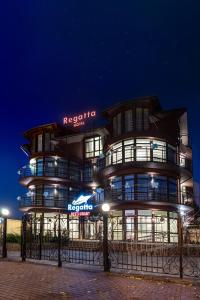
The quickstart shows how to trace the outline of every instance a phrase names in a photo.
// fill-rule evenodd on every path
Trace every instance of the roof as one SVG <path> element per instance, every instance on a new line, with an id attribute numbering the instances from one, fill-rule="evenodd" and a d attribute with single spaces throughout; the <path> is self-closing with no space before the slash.
<path id="1" fill-rule="evenodd" d="M 112 115 L 118 110 L 122 107 L 124 108 L 128 107 L 127 108 L 134 104 L 135 105 L 139 103 L 144 105 L 148 104 L 158 109 L 158 110 L 162 110 L 161 109 L 160 103 L 158 97 L 154 96 L 147 96 L 145 97 L 140 97 L 119 102 L 116 104 L 112 106 L 105 110 L 104 109 L 103 115 L 106 116 Z"/>

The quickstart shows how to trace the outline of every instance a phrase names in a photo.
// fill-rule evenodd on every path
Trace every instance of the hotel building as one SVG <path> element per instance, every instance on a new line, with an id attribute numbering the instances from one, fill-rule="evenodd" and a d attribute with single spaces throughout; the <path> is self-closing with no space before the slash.
<path id="1" fill-rule="evenodd" d="M 68 117 L 64 118 L 63 125 L 55 123 L 40 126 L 28 130 L 24 135 L 28 142 L 23 148 L 29 155 L 28 164 L 19 170 L 20 184 L 27 188 L 27 193 L 23 196 L 18 197 L 21 211 L 31 214 L 36 217 L 40 216 L 51 218 L 59 212 L 66 221 L 66 225 L 70 238 L 76 239 L 97 240 L 102 234 L 102 219 L 100 206 L 103 202 L 110 203 L 111 208 L 108 222 L 109 236 L 110 240 L 120 240 L 158 242 L 178 242 L 178 213 L 188 214 L 193 208 L 192 151 L 188 140 L 187 112 L 184 108 L 169 110 L 162 110 L 159 101 L 156 97 L 145 97 L 119 103 L 105 110 L 102 115 L 106 125 L 101 127 L 92 126 L 89 130 L 84 129 L 84 124 L 91 118 L 96 118 L 96 112 L 89 112 L 72 118 Z M 81 195 L 92 195 L 87 202 L 94 205 L 94 210 L 85 214 L 68 212 L 69 205 Z"/>

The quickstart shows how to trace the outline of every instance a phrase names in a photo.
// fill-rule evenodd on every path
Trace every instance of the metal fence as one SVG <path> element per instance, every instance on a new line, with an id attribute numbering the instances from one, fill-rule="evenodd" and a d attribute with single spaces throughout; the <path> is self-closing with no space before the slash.
<path id="1" fill-rule="evenodd" d="M 59 266 L 61 266 L 62 262 L 71 263 L 88 264 L 96 266 L 103 266 L 103 252 L 102 242 L 99 240 L 95 240 L 91 241 L 87 240 L 81 240 L 73 239 L 73 234 L 71 238 L 69 235 L 69 227 L 67 218 L 63 218 L 59 215 L 52 219 L 48 218 L 35 218 L 23 219 L 22 258 L 24 261 L 26 258 L 44 260 L 50 260 L 57 261 Z M 71 226 L 71 231 L 73 232 L 73 223 Z"/>
<path id="2" fill-rule="evenodd" d="M 0 257 L 4 256 L 3 255 L 3 218 L 0 218 Z"/>
<path id="3" fill-rule="evenodd" d="M 84 240 L 73 238 L 73 225 L 70 226 L 71 233 L 69 230 L 69 219 L 59 215 L 51 219 L 42 217 L 38 218 L 29 217 L 23 219 L 23 223 L 22 256 L 22 260 L 26 260 L 26 258 L 44 260 L 48 260 L 57 261 L 59 267 L 64 263 L 69 263 L 84 264 L 98 266 L 105 270 L 123 270 L 124 272 L 143 273 L 156 273 L 162 275 L 176 276 L 181 278 L 186 277 L 200 278 L 200 229 L 197 227 L 184 229 L 181 223 L 179 225 L 179 234 L 178 242 L 169 243 L 165 241 L 151 242 L 147 239 L 142 241 L 120 240 L 109 240 L 108 229 L 108 218 L 104 214 L 103 221 L 103 231 L 104 235 L 97 240 Z"/>

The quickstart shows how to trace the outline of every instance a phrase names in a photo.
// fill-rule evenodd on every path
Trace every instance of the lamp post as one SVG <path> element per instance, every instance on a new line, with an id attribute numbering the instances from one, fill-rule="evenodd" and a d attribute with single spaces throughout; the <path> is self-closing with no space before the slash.
<path id="1" fill-rule="evenodd" d="M 107 203 L 103 203 L 101 209 L 102 207 L 103 215 L 103 258 L 104 270 L 105 272 L 109 272 L 110 270 L 110 262 L 109 258 L 108 243 L 108 214 L 110 210 L 110 205 Z"/>
<path id="2" fill-rule="evenodd" d="M 4 208 L 2 208 L 1 211 L 1 215 L 2 215 L 4 219 L 3 226 L 3 233 L 2 254 L 3 258 L 6 258 L 7 256 L 7 247 L 6 243 L 7 229 L 7 218 L 10 213 L 8 209 Z"/>

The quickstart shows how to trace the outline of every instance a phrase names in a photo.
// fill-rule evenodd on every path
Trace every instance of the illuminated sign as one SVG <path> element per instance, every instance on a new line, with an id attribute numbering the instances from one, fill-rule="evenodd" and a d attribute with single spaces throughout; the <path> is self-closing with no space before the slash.
<path id="1" fill-rule="evenodd" d="M 71 203 L 74 205 L 79 205 L 87 202 L 92 196 L 93 195 L 88 195 L 86 196 L 82 195 L 78 197 L 79 198 L 75 200 Z"/>
<path id="2" fill-rule="evenodd" d="M 77 127 L 85 125 L 85 121 L 92 118 L 96 117 L 96 111 L 90 111 L 86 112 L 82 114 L 76 115 L 72 117 L 67 117 L 66 115 L 63 119 L 63 124 L 65 125 L 69 125 L 75 127 Z"/>
<path id="3" fill-rule="evenodd" d="M 68 204 L 68 211 L 71 212 L 76 211 L 74 212 L 88 211 L 92 211 L 93 209 L 93 204 L 89 204 L 77 205 Z"/>
<path id="4" fill-rule="evenodd" d="M 90 216 L 90 212 L 73 212 L 72 211 L 71 216 L 88 216 L 86 217 Z"/>
<path id="5" fill-rule="evenodd" d="M 72 202 L 72 204 L 68 204 L 68 211 L 71 212 L 83 212 L 92 211 L 93 209 L 93 204 L 87 204 L 87 201 L 94 195 L 82 195 L 77 198 L 77 199 Z"/>

